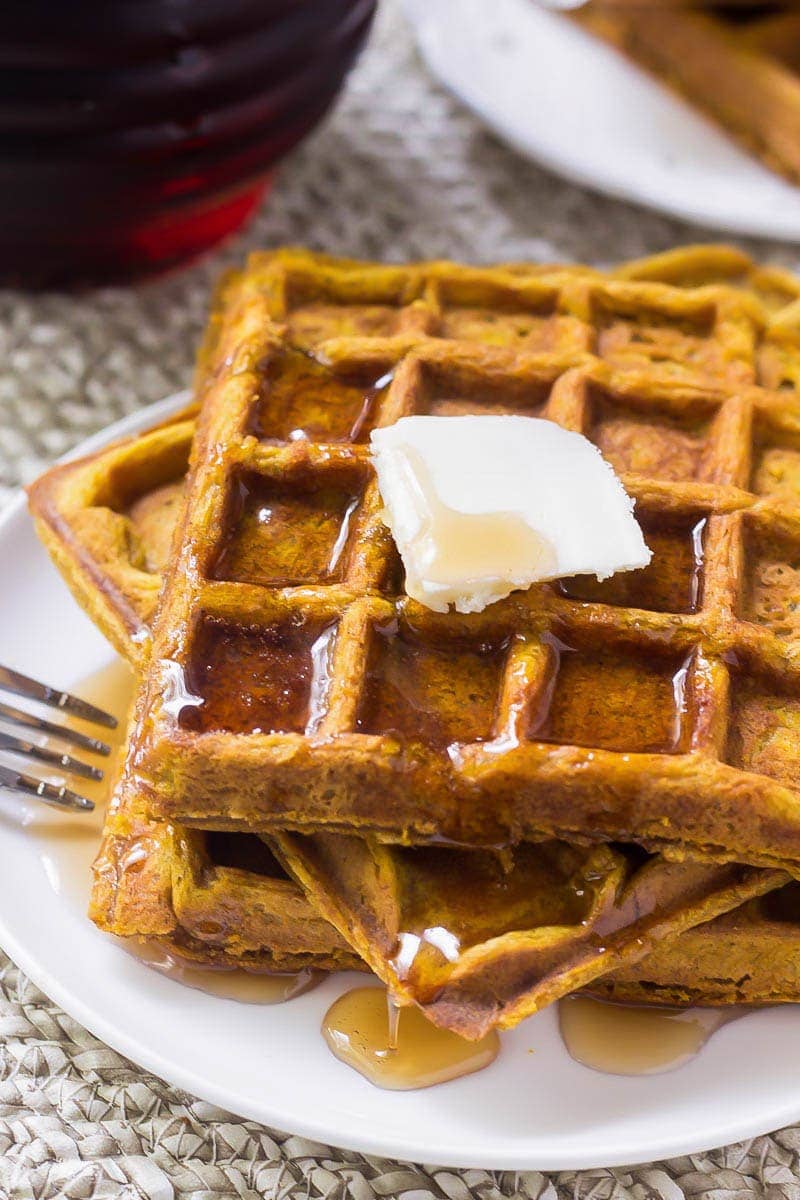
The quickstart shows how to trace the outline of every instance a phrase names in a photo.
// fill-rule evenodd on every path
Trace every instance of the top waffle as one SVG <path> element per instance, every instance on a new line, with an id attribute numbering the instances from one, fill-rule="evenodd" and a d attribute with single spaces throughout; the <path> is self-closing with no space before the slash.
<path id="1" fill-rule="evenodd" d="M 678 0 L 653 0 L 652 4 L 625 0 L 594 0 L 574 17 L 589 30 L 608 41 L 657 74 L 722 123 L 730 133 L 773 168 L 796 182 L 800 177 L 800 57 L 798 53 L 800 18 L 796 4 L 701 4 Z"/>
<path id="2" fill-rule="evenodd" d="M 86 459 L 56 465 L 29 487 L 30 507 L 40 536 L 77 599 L 122 655 L 141 665 L 149 654 L 149 624 L 155 612 L 182 492 L 195 425 L 196 407 L 192 407 L 139 437 L 127 438 Z M 793 306 L 800 295 L 800 282 L 786 271 L 755 266 L 742 253 L 728 246 L 691 246 L 622 264 L 611 277 L 695 288 L 723 282 L 747 290 L 767 308 L 771 330 L 792 326 Z M 207 358 L 213 349 L 213 338 L 208 338 Z M 529 268 L 514 267 L 517 276 Z"/>
<path id="3" fill-rule="evenodd" d="M 792 732 L 799 720 L 795 565 L 800 526 L 800 405 L 792 390 L 799 363 L 791 322 L 746 286 L 677 287 L 570 271 L 366 266 L 290 253 L 255 257 L 246 272 L 225 284 L 206 371 L 201 424 L 176 544 L 176 565 L 165 590 L 133 754 L 158 814 L 213 826 L 370 831 L 388 840 L 450 839 L 476 844 L 543 836 L 636 840 L 670 852 L 780 865 L 800 862 L 799 772 Z M 476 616 L 435 615 L 407 600 L 363 444 L 370 428 L 410 413 L 513 412 L 544 416 L 587 434 L 623 476 L 656 557 L 650 569 L 598 585 L 583 578 L 518 594 Z"/>

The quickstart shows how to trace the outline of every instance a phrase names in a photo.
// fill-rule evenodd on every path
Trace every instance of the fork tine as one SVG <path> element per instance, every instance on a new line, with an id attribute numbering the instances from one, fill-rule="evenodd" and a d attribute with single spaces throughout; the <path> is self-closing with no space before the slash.
<path id="1" fill-rule="evenodd" d="M 32 758 L 47 764 L 55 766 L 71 774 L 94 780 L 103 780 L 103 771 L 69 755 L 12 735 L 0 730 L 0 750 L 5 750 Z"/>
<path id="2" fill-rule="evenodd" d="M 65 742 L 100 755 L 108 756 L 110 752 L 109 745 L 95 738 L 66 726 L 51 722 L 11 705 L 0 702 L 0 719 L 15 725 L 35 730 L 60 739 Z"/>
<path id="3" fill-rule="evenodd" d="M 28 697 L 46 705 L 57 708 L 94 723 L 110 728 L 116 728 L 118 722 L 114 716 L 67 692 L 52 688 L 8 667 L 0 666 L 0 687 L 15 694 Z"/>
<path id="4" fill-rule="evenodd" d="M 57 808 L 89 812 L 95 810 L 94 802 L 64 786 L 48 783 L 4 765 L 0 764 L 0 787 L 41 800 Z"/>

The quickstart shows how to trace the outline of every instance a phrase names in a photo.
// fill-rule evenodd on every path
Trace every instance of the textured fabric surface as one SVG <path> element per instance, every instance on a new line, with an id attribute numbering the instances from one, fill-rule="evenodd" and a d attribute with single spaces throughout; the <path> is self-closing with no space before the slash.
<path id="1" fill-rule="evenodd" d="M 242 237 L 186 272 L 139 288 L 108 290 L 77 296 L 0 293 L 0 499 L 92 431 L 187 384 L 212 280 L 224 264 L 240 260 L 248 248 L 296 241 L 342 254 L 393 259 L 443 255 L 475 262 L 499 259 L 578 260 L 602 264 L 717 235 L 574 188 L 516 157 L 431 81 L 417 58 L 396 1 L 384 0 L 373 39 L 333 116 L 284 166 L 263 211 Z M 678 1200 L 685 1198 L 800 1200 L 800 1126 L 722 1150 L 645 1167 L 565 1173 L 454 1171 L 379 1160 L 322 1146 L 236 1118 L 177 1091 L 121 1059 L 58 1009 L 0 953 L 0 1197 L 203 1199 L 214 1197 L 371 1200 L 401 1196 L 408 1200 L 516 1197 L 549 1200 Z M 746 247 L 761 258 L 797 267 L 796 248 L 752 242 Z"/>

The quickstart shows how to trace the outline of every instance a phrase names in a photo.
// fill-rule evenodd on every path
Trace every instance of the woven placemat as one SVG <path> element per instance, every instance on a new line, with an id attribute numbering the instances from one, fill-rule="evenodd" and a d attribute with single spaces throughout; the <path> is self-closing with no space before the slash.
<path id="1" fill-rule="evenodd" d="M 323 127 L 287 162 L 262 213 L 244 235 L 190 270 L 138 289 L 105 290 L 78 297 L 0 293 L 0 500 L 92 431 L 187 384 L 212 282 L 223 265 L 240 260 L 248 248 L 296 241 L 342 254 L 387 259 L 439 256 L 475 261 L 518 258 L 605 263 L 716 235 L 572 187 L 512 154 L 432 81 L 419 61 L 396 0 L 384 0 L 372 40 L 335 112 Z M 322 1146 L 239 1119 L 177 1091 L 120 1058 L 57 1008 L 0 953 L 0 1198 L 112 1197 L 193 1200 L 209 1197 L 376 1200 L 402 1195 L 406 1200 L 523 1197 L 533 1200 L 642 1200 L 800 1198 L 800 1127 L 725 1149 L 644 1167 L 564 1173 L 460 1171 L 396 1163 Z M 799 254 L 789 246 L 750 242 L 746 247 L 757 256 L 797 267 Z"/>

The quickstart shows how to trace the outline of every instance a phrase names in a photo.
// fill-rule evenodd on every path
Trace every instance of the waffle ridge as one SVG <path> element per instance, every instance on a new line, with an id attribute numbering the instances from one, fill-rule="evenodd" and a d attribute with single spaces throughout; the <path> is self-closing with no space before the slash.
<path id="1" fill-rule="evenodd" d="M 686 1006 L 691 1005 L 767 1004 L 795 1002 L 800 991 L 798 972 L 797 935 L 800 912 L 797 880 L 772 892 L 749 900 L 734 910 L 685 931 L 676 939 L 665 938 L 649 955 L 634 966 L 626 966 L 588 984 L 585 990 L 597 997 L 627 1003 Z"/>
<path id="2" fill-rule="evenodd" d="M 800 429 L 800 404 L 786 387 L 795 344 L 757 295 L 720 283 L 692 289 L 570 271 L 532 274 L 436 264 L 405 268 L 343 265 L 296 251 L 255 257 L 228 292 L 203 411 L 176 562 L 165 595 L 136 759 L 161 815 L 221 827 L 359 829 L 390 840 L 422 841 L 435 837 L 480 845 L 537 836 L 634 840 L 666 852 L 783 866 L 800 860 L 797 764 L 787 751 L 783 713 L 799 711 L 790 693 L 800 680 L 791 629 L 742 597 L 744 536 L 759 546 L 776 537 L 792 543 L 800 531 L 792 457 Z M 541 585 L 470 617 L 434 615 L 403 596 L 363 442 L 369 427 L 418 412 L 499 410 L 545 416 L 593 438 L 616 468 L 643 515 L 705 523 L 697 609 L 680 613 L 573 600 L 560 589 Z M 221 579 L 218 532 L 228 529 L 244 476 L 309 491 L 324 485 L 344 492 L 365 481 L 350 520 L 342 566 L 335 578 Z M 415 680 L 438 673 L 424 648 L 454 650 L 463 661 L 448 696 L 458 710 L 460 682 L 479 680 L 494 704 L 477 706 L 469 742 L 449 741 L 447 754 L 415 740 L 412 753 L 362 705 L 370 663 L 397 636 L 406 642 Z M 559 735 L 590 715 L 558 710 L 558 672 L 568 669 L 599 702 L 601 672 L 640 689 L 646 733 L 609 745 L 596 711 L 594 744 L 577 746 Z M 289 681 L 279 695 L 208 695 L 177 725 L 160 700 L 178 676 L 184 694 L 202 694 L 209 654 L 217 677 L 263 673 L 267 663 Z M 509 347 L 507 325 L 488 319 L 512 304 L 509 294 L 540 321 Z M 470 342 L 456 339 L 444 316 L 456 298 L 470 314 Z M 332 394 L 349 406 L 360 386 L 365 395 L 357 426 L 344 427 Z M 750 471 L 771 449 L 789 458 L 782 469 Z M 282 427 L 287 410 L 295 422 L 299 395 L 310 415 L 308 426 Z M 432 722 L 449 734 L 434 694 L 427 695 Z M 744 668 L 764 683 L 753 697 L 739 675 Z M 259 553 L 271 561 L 269 520 Z M 291 540 L 291 530 L 278 526 L 276 542 Z M 335 627 L 322 655 L 317 641 Z"/>

